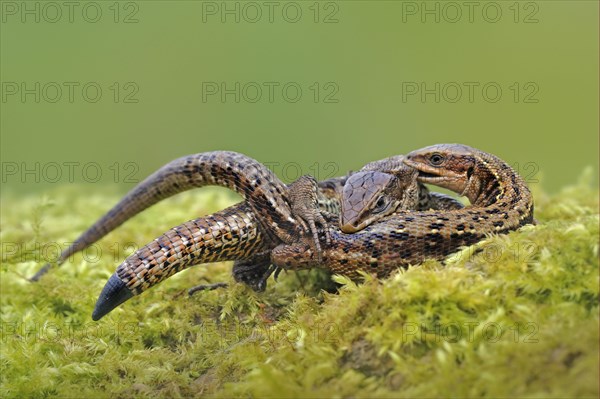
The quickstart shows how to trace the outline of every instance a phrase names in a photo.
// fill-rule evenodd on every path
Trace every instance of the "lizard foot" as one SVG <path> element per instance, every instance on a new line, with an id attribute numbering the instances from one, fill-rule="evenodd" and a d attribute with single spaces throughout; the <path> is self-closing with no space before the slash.
<path id="1" fill-rule="evenodd" d="M 232 272 L 235 281 L 242 283 L 247 285 L 255 291 L 261 292 L 266 289 L 268 278 L 273 274 L 276 282 L 282 269 L 278 267 L 271 265 L 270 256 L 270 252 L 265 252 L 257 255 L 251 258 L 242 260 L 235 261 Z M 199 291 L 211 290 L 228 287 L 228 283 L 223 282 L 218 283 L 199 285 L 191 288 L 187 291 L 190 296 Z"/>
<path id="2" fill-rule="evenodd" d="M 319 208 L 318 203 L 318 183 L 312 176 L 304 175 L 290 185 L 288 192 L 291 204 L 292 214 L 305 222 L 308 226 L 309 231 L 312 235 L 312 241 L 310 244 L 317 259 L 318 264 L 322 262 L 322 249 L 320 244 L 318 224 L 322 227 L 322 231 L 325 237 L 326 244 L 330 244 L 330 238 L 326 220 Z"/>
<path id="3" fill-rule="evenodd" d="M 243 283 L 251 287 L 254 291 L 261 292 L 266 289 L 268 279 L 273 273 L 276 281 L 281 269 L 271 264 L 271 256 L 270 251 L 265 251 L 254 256 L 248 259 L 240 260 L 235 261 L 232 272 L 235 281 Z"/>
<path id="4" fill-rule="evenodd" d="M 195 293 L 199 291 L 201 291 L 208 290 L 206 291 L 214 290 L 220 288 L 227 288 L 228 284 L 224 282 L 221 282 L 217 283 L 203 285 L 200 285 L 193 287 L 188 290 L 188 295 L 191 296 Z"/>

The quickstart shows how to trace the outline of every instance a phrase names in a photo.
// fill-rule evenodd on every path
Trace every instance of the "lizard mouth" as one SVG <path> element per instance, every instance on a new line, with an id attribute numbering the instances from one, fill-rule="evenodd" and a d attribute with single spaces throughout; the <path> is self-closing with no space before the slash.
<path id="1" fill-rule="evenodd" d="M 420 162 L 416 162 L 412 160 L 406 158 L 402 161 L 407 165 L 417 170 L 418 172 L 418 178 L 421 182 L 428 183 L 438 182 L 449 178 L 453 178 L 457 177 L 455 173 L 450 170 L 446 169 L 437 168 Z"/>
<path id="2" fill-rule="evenodd" d="M 342 223 L 340 226 L 340 230 L 344 233 L 349 234 L 357 232 L 365 228 L 368 224 L 365 222 L 357 224 L 352 222 L 345 222 L 347 223 Z"/>
<path id="3" fill-rule="evenodd" d="M 432 173 L 421 171 L 419 171 L 418 176 L 419 180 L 424 180 L 429 181 L 438 179 L 437 180 L 444 178 L 443 177 Z"/>
<path id="4" fill-rule="evenodd" d="M 465 182 L 464 176 L 450 169 L 434 167 L 430 165 L 421 162 L 417 162 L 406 158 L 402 161 L 407 165 L 417 170 L 418 174 L 417 179 L 422 183 L 430 184 L 449 189 L 460 194 L 464 190 Z"/>

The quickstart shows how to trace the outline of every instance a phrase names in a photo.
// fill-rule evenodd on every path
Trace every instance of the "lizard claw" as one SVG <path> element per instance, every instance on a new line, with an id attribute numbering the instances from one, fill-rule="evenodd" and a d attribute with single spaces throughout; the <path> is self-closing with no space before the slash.
<path id="1" fill-rule="evenodd" d="M 282 269 L 278 266 L 273 265 L 271 262 L 271 251 L 267 251 L 265 252 L 261 252 L 250 258 L 242 260 L 235 260 L 232 272 L 234 279 L 251 287 L 254 291 L 263 292 L 267 286 L 267 281 L 270 276 L 273 275 L 276 282 Z"/>
<path id="2" fill-rule="evenodd" d="M 277 266 L 272 266 L 276 268 L 275 269 L 273 276 L 275 281 L 277 282 L 280 274 L 283 269 L 281 267 Z"/>
<path id="3" fill-rule="evenodd" d="M 257 287 L 257 291 L 261 292 L 265 290 L 267 285 L 267 281 L 270 276 L 273 275 L 275 281 L 277 282 L 280 273 L 282 269 L 279 267 L 274 265 L 270 265 L 268 269 L 265 272 L 258 283 Z"/>
<path id="4" fill-rule="evenodd" d="M 331 241 L 328 232 L 327 223 L 318 206 L 318 184 L 312 176 L 305 175 L 301 177 L 289 186 L 289 196 L 291 204 L 292 214 L 304 222 L 308 225 L 308 231 L 312 236 L 312 240 L 309 244 L 313 250 L 318 263 L 322 263 L 322 256 L 323 252 L 320 244 L 318 224 L 321 226 L 325 236 L 325 242 L 329 245 Z"/>
<path id="5" fill-rule="evenodd" d="M 220 288 L 224 288 L 228 287 L 228 284 L 223 282 L 219 282 L 219 283 L 208 284 L 204 285 L 200 285 L 193 287 L 188 290 L 188 295 L 191 296 L 195 293 L 199 291 L 203 291 L 205 290 L 209 291 L 214 290 Z"/>

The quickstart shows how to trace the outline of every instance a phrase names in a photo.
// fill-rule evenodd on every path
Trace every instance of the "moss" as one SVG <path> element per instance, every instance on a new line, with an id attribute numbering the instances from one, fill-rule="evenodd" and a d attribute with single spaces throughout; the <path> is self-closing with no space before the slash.
<path id="1" fill-rule="evenodd" d="M 493 236 L 446 259 L 445 264 L 430 262 L 398 273 L 382 282 L 366 276 L 366 283 L 357 285 L 340 276 L 334 278 L 342 286 L 337 294 L 324 291 L 328 277 L 322 272 L 285 273 L 261 295 L 235 283 L 227 289 L 187 296 L 186 288 L 203 282 L 231 281 L 229 262 L 191 268 L 141 296 L 131 300 L 96 324 L 89 318 L 96 298 L 107 278 L 132 249 L 127 243 L 144 244 L 173 225 L 232 204 L 237 198 L 209 189 L 183 194 L 150 209 L 115 231 L 83 256 L 79 253 L 36 285 L 25 281 L 46 258 L 56 254 L 57 245 L 43 245 L 55 241 L 63 247 L 119 198 L 115 193 L 89 193 L 77 187 L 55 189 L 44 197 L 2 197 L 1 321 L 2 325 L 1 397 L 188 397 L 197 395 L 220 397 L 475 397 L 598 397 L 598 252 L 599 234 L 598 193 L 587 172 L 578 183 L 552 196 L 535 189 L 537 225 L 503 236 Z"/>

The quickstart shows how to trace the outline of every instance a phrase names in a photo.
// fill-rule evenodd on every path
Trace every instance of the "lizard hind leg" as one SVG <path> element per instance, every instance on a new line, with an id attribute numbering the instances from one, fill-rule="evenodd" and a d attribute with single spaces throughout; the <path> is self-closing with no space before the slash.
<path id="1" fill-rule="evenodd" d="M 266 287 L 266 279 L 264 275 L 270 267 L 270 254 L 267 252 L 261 252 L 249 258 L 243 259 L 235 260 L 233 265 L 232 272 L 235 281 L 241 283 L 246 284 L 254 290 L 258 292 L 264 291 Z M 208 291 L 220 288 L 226 288 L 230 285 L 224 282 L 216 282 L 218 283 L 204 284 L 195 286 L 189 289 L 188 293 L 190 296 L 199 291 Z"/>
<path id="2" fill-rule="evenodd" d="M 245 284 L 258 293 L 266 290 L 268 278 L 273 274 L 276 281 L 282 269 L 276 266 L 272 265 L 271 258 L 271 251 L 267 250 L 256 254 L 249 258 L 236 260 L 233 265 L 232 272 L 233 277 L 236 282 Z M 192 295 L 197 291 L 211 290 L 228 287 L 228 283 L 219 282 L 217 283 L 201 285 L 190 288 L 187 294 Z"/>
<path id="3" fill-rule="evenodd" d="M 218 282 L 216 283 L 199 285 L 193 287 L 188 290 L 188 295 L 191 296 L 195 294 L 196 292 L 201 291 L 209 291 L 214 290 L 220 288 L 227 288 L 228 284 L 224 282 Z"/>
<path id="4" fill-rule="evenodd" d="M 270 251 L 264 251 L 249 258 L 235 261 L 232 271 L 233 276 L 235 281 L 246 284 L 255 291 L 262 292 L 266 289 L 268 279 L 274 271 L 276 280 L 279 273 L 279 269 L 271 265 L 271 255 Z"/>

